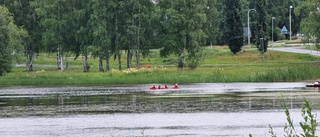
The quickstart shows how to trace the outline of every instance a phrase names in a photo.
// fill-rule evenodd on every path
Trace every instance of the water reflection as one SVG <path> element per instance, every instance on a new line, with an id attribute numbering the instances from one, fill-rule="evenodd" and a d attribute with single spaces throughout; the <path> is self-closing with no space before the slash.
<path id="1" fill-rule="evenodd" d="M 182 88 L 178 90 L 165 90 L 149 91 L 148 87 L 152 85 L 89 87 L 61 87 L 39 88 L 26 87 L 14 88 L 4 88 L 0 89 L 0 123 L 2 123 L 0 130 L 2 136 L 72 136 L 175 136 L 247 136 L 251 133 L 255 136 L 268 136 L 268 125 L 271 124 L 277 133 L 282 133 L 284 124 L 286 119 L 283 111 L 285 107 L 291 108 L 292 117 L 295 121 L 299 121 L 301 117 L 300 111 L 304 98 L 308 98 L 313 105 L 313 110 L 320 111 L 319 104 L 320 95 L 317 88 L 305 88 L 305 83 L 221 83 L 219 84 L 203 84 L 181 85 Z M 299 127 L 298 122 L 294 126 Z"/>
<path id="2" fill-rule="evenodd" d="M 202 83 L 201 88 L 191 88 L 200 85 L 185 85 L 184 88 L 177 90 L 166 90 L 152 91 L 146 90 L 147 85 L 140 85 L 132 87 L 76 87 L 54 88 L 38 88 L 16 89 L 4 89 L 0 90 L 0 108 L 2 112 L 0 116 L 4 117 L 9 116 L 47 115 L 93 113 L 179 113 L 202 112 L 232 112 L 255 111 L 259 111 L 282 110 L 286 107 L 291 108 L 302 108 L 304 98 L 308 98 L 311 102 L 316 104 L 314 109 L 318 109 L 317 101 L 320 97 L 318 93 L 311 89 L 307 89 L 303 87 L 298 88 L 293 86 L 292 87 L 280 86 L 276 84 L 269 85 L 265 83 L 251 84 L 256 86 L 247 87 L 237 83 L 236 89 L 227 88 L 225 84 L 220 84 L 221 87 Z M 258 91 L 250 91 L 255 88 Z M 298 85 L 296 84 L 287 84 L 290 85 Z M 272 88 L 265 88 L 267 87 L 274 87 Z M 229 83 L 228 87 L 231 87 Z"/>

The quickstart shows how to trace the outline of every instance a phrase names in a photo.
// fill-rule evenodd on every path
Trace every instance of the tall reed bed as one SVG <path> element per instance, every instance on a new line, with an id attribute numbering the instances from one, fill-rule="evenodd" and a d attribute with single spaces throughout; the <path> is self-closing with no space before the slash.
<path id="1" fill-rule="evenodd" d="M 276 66 L 271 64 L 269 65 L 238 65 L 216 66 L 199 68 L 195 70 L 187 69 L 165 68 L 135 69 L 130 69 L 121 71 L 115 70 L 108 72 L 92 72 L 86 73 L 79 71 L 74 71 L 70 70 L 63 72 L 40 70 L 42 71 L 26 72 L 22 71 L 20 72 L 10 73 L 0 78 L 0 85 L 37 85 L 41 86 L 48 85 L 92 85 L 115 84 L 144 84 L 165 83 L 169 84 L 182 83 L 208 83 L 231 82 L 279 82 L 294 81 L 314 79 L 320 78 L 319 66 L 308 64 L 292 64 L 278 65 Z"/>
<path id="2" fill-rule="evenodd" d="M 288 66 L 272 69 L 268 69 L 267 71 L 263 72 L 257 73 L 251 78 L 253 82 L 254 81 L 266 81 L 270 82 L 283 81 L 295 81 L 302 80 L 315 79 L 320 78 L 320 71 L 319 66 L 308 64 L 294 64 L 290 65 L 290 63 Z"/>

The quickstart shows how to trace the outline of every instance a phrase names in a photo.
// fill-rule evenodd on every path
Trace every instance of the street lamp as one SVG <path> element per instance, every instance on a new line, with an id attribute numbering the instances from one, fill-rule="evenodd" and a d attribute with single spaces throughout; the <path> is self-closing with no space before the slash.
<path id="1" fill-rule="evenodd" d="M 249 17 L 250 11 L 257 11 L 254 9 L 249 9 L 247 13 L 248 17 L 247 16 L 247 21 L 248 29 L 247 27 L 248 31 L 248 45 L 250 45 L 250 35 L 251 37 L 250 30 L 250 15 Z"/>
<path id="2" fill-rule="evenodd" d="M 210 21 L 209 28 L 210 30 L 212 26 L 212 25 L 211 21 L 212 22 L 210 19 L 209 23 Z M 210 46 L 212 49 L 212 42 L 210 37 L 212 36 L 209 36 L 210 40 Z M 208 5 L 207 8 L 208 12 L 210 9 L 210 7 Z"/>
<path id="3" fill-rule="evenodd" d="M 289 34 L 290 38 L 290 42 L 291 40 L 292 31 L 291 26 L 291 10 L 293 7 L 294 6 L 290 6 L 289 9 L 289 18 L 290 30 Z"/>
<path id="4" fill-rule="evenodd" d="M 273 50 L 274 38 L 274 21 L 275 17 L 272 17 L 272 48 Z"/>

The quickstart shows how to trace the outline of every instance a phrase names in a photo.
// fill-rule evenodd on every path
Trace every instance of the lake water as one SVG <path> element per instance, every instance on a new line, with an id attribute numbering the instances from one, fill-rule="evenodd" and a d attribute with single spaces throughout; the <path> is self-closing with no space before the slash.
<path id="1" fill-rule="evenodd" d="M 269 125 L 271 125 L 278 136 L 283 136 L 283 128 L 286 122 L 285 107 L 289 108 L 292 118 L 297 129 L 297 133 L 300 133 L 299 121 L 302 121 L 300 109 L 304 103 L 304 97 L 311 101 L 315 113 L 320 112 L 320 93 L 318 88 L 306 88 L 303 82 L 295 82 L 293 83 L 224 83 L 202 84 L 180 85 L 181 89 L 153 90 L 148 89 L 153 85 L 136 85 L 81 87 L 48 87 L 44 88 L 34 87 L 20 87 L 0 88 L 0 133 L 1 137 L 17 137 L 21 136 L 46 137 L 56 136 L 79 137 L 87 136 L 108 137 L 122 136 L 127 137 L 137 136 L 168 137 L 198 136 L 201 137 L 223 136 L 232 137 L 246 137 L 250 134 L 257 137 L 270 136 L 269 132 Z"/>

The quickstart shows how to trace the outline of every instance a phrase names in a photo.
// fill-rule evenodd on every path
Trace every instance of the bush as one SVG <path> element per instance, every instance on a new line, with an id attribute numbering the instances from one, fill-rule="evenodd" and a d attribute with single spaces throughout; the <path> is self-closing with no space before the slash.
<path id="1" fill-rule="evenodd" d="M 275 28 L 275 32 L 274 41 L 283 40 L 285 39 L 285 35 L 281 33 L 281 29 L 279 28 Z"/>

